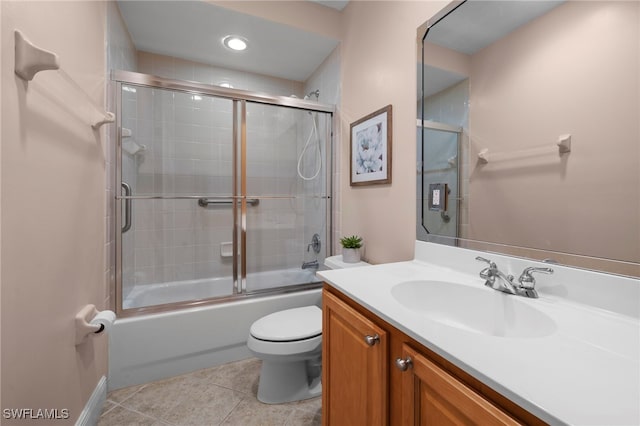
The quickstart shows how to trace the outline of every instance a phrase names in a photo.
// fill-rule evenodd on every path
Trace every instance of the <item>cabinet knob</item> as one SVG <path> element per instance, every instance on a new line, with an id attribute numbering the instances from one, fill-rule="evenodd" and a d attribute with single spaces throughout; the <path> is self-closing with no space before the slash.
<path id="1" fill-rule="evenodd" d="M 364 340 L 366 344 L 370 346 L 374 346 L 375 344 L 380 342 L 380 338 L 378 334 L 373 335 L 375 336 L 368 335 L 364 336 Z"/>
<path id="2" fill-rule="evenodd" d="M 397 368 L 402 371 L 405 371 L 412 366 L 412 361 L 410 357 L 405 358 L 407 359 L 397 358 L 395 362 Z"/>

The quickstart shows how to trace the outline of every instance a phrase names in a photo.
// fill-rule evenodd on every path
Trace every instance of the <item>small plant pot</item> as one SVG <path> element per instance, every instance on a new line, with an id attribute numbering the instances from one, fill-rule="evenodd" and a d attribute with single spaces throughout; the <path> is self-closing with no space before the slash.
<path id="1" fill-rule="evenodd" d="M 361 261 L 360 249 L 344 248 L 342 250 L 342 260 L 346 263 L 357 263 Z"/>

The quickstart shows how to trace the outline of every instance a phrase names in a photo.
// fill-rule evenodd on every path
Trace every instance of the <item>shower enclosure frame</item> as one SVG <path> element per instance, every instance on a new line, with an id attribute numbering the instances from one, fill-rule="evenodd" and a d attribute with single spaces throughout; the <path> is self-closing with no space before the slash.
<path id="1" fill-rule="evenodd" d="M 117 315 L 123 317 L 229 302 L 254 297 L 277 295 L 320 287 L 322 283 L 318 282 L 277 287 L 272 289 L 247 292 L 246 286 L 247 268 L 247 204 L 252 201 L 247 199 L 246 176 L 247 133 L 246 128 L 246 110 L 247 102 L 291 108 L 311 112 L 329 113 L 331 125 L 327 126 L 324 160 L 326 167 L 326 196 L 321 197 L 326 199 L 326 256 L 331 255 L 332 239 L 332 219 L 333 165 L 331 160 L 333 148 L 333 120 L 336 106 L 293 97 L 279 96 L 188 81 L 170 79 L 134 72 L 114 70 L 110 77 L 115 84 L 117 109 L 116 114 L 117 133 L 116 138 L 115 203 L 115 307 Z M 123 206 L 131 221 L 131 201 L 138 199 L 192 199 L 196 201 L 203 198 L 214 198 L 207 194 L 179 195 L 168 196 L 162 195 L 133 195 L 126 191 L 124 196 L 121 191 L 122 173 L 122 85 L 156 89 L 162 89 L 197 95 L 211 96 L 231 100 L 233 104 L 233 159 L 232 196 L 214 197 L 228 199 L 232 206 L 233 220 L 233 282 L 231 295 L 184 301 L 142 307 L 123 309 L 122 247 Z M 251 196 L 256 199 L 293 199 L 297 196 Z"/>
<path id="2" fill-rule="evenodd" d="M 424 185 L 425 166 L 427 162 L 425 156 L 425 150 L 424 146 L 425 142 L 425 130 L 431 130 L 454 134 L 456 135 L 456 196 L 449 198 L 449 202 L 456 202 L 456 208 L 455 239 L 460 237 L 461 218 L 460 207 L 463 200 L 463 195 L 461 192 L 463 175 L 461 170 L 462 142 L 462 134 L 464 130 L 461 126 L 456 126 L 429 120 L 423 120 L 417 119 L 417 125 L 420 129 L 421 135 L 420 139 L 422 156 L 420 160 L 422 166 L 418 172 L 417 186 L 417 190 L 420 200 L 420 224 L 421 232 L 426 233 L 423 235 L 438 235 L 430 233 L 425 225 L 424 221 L 425 199 L 426 195 Z"/>

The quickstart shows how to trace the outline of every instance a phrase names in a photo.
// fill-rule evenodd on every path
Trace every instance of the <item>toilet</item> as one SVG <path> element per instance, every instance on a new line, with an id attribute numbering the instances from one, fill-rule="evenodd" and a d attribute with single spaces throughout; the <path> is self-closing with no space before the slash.
<path id="1" fill-rule="evenodd" d="M 247 342 L 250 352 L 262 361 L 257 397 L 262 403 L 273 404 L 297 401 L 315 397 L 321 394 L 322 315 L 322 310 L 317 306 L 313 305 L 279 311 L 262 317 L 252 324 Z M 344 267 L 369 265 L 364 262 L 356 264 L 346 264 L 341 261 L 341 255 L 325 259 L 325 265 L 332 269 Z"/>

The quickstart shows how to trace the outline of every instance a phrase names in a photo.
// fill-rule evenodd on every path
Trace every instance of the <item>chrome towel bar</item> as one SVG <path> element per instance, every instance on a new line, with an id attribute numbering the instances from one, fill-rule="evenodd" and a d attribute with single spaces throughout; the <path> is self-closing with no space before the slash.
<path id="1" fill-rule="evenodd" d="M 207 198 L 199 198 L 198 201 L 198 205 L 202 207 L 207 207 L 210 205 L 232 205 L 233 201 L 232 199 Z M 259 199 L 247 199 L 246 201 L 248 205 L 256 206 L 260 203 Z M 236 200 L 237 203 L 240 204 L 242 200 Z"/>

